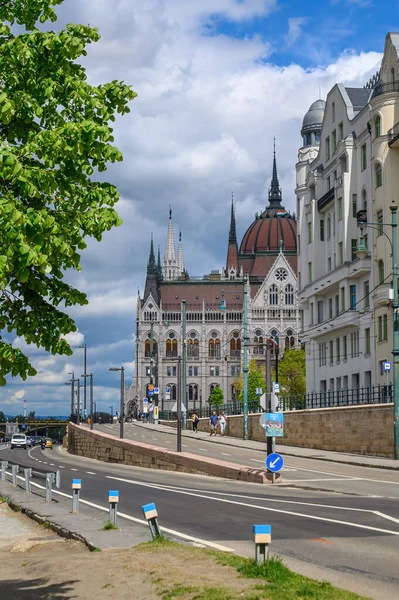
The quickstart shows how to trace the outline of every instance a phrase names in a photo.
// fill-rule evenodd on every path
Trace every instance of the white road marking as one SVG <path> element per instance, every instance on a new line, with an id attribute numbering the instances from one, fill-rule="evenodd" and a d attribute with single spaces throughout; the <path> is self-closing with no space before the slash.
<path id="1" fill-rule="evenodd" d="M 55 464 L 54 463 L 50 463 L 50 466 L 55 466 Z"/>
<path id="2" fill-rule="evenodd" d="M 96 473 L 87 471 L 86 473 L 88 474 L 95 475 L 96 475 Z"/>
<path id="3" fill-rule="evenodd" d="M 355 477 L 353 478 L 348 478 L 340 480 L 341 479 L 331 478 L 325 478 L 299 479 L 295 479 L 284 482 L 277 484 L 280 486 L 288 486 L 292 484 L 292 483 L 311 482 L 336 481 L 334 482 L 340 483 L 344 483 L 348 481 L 356 481 L 359 479 Z"/>
<path id="4" fill-rule="evenodd" d="M 226 453 L 220 453 L 224 456 L 232 456 L 230 454 Z"/>
<path id="5" fill-rule="evenodd" d="M 381 517 L 392 521 L 399 524 L 399 519 L 392 517 L 384 513 L 382 513 L 378 511 L 372 511 L 374 514 Z"/>
<path id="6" fill-rule="evenodd" d="M 361 476 L 359 477 L 354 477 L 350 475 L 339 474 L 335 473 L 306 468 L 304 467 L 300 467 L 292 465 L 296 469 L 302 471 L 318 473 L 322 474 L 333 475 L 333 476 L 355 480 L 355 479 L 363 481 L 367 481 L 375 483 L 381 483 L 386 484 L 399 485 L 399 482 L 395 482 L 391 481 L 375 479 L 371 478 L 366 478 Z M 350 465 L 342 462 L 342 467 L 349 466 L 354 467 L 354 465 Z M 310 459 L 304 459 L 307 460 L 312 460 Z"/>
<path id="7" fill-rule="evenodd" d="M 79 470 L 75 468 L 72 468 L 69 470 L 77 472 Z"/>
<path id="8" fill-rule="evenodd" d="M 203 448 L 199 448 L 199 450 L 206 452 L 209 450 Z"/>
<path id="9" fill-rule="evenodd" d="M 66 468 L 64 466 L 60 465 L 58 466 L 61 468 Z"/>
<path id="10" fill-rule="evenodd" d="M 160 527 L 161 531 L 167 533 L 171 534 L 186 540 L 201 544 L 214 549 L 226 552 L 230 552 L 235 553 L 234 549 L 209 541 L 194 537 L 172 529 L 163 527 Z M 118 511 L 117 516 L 140 524 L 148 528 L 147 521 L 142 519 L 136 518 Z M 109 507 L 105 507 L 80 498 L 79 502 L 108 513 L 109 511 Z M 52 493 L 68 498 L 72 499 L 72 495 L 61 492 L 57 490 L 53 490 Z M 33 482 L 31 484 L 44 490 L 45 487 Z"/>
<path id="11" fill-rule="evenodd" d="M 158 440 L 158 438 L 154 438 L 153 436 L 152 440 Z"/>
<path id="12" fill-rule="evenodd" d="M 209 496 L 199 493 L 195 493 L 188 491 L 182 491 L 175 488 L 168 488 L 157 485 L 140 482 L 135 480 L 130 480 L 107 475 L 106 478 L 120 481 L 144 487 L 148 487 L 185 495 L 192 496 L 224 503 L 236 505 L 271 512 L 306 518 L 312 520 L 338 524 L 361 529 L 399 536 L 399 531 L 394 531 L 361 524 L 323 517 L 279 509 L 272 508 L 269 506 L 263 506 L 235 501 L 224 498 L 218 498 L 213 496 Z"/>
<path id="13" fill-rule="evenodd" d="M 173 442 L 167 441 L 166 442 L 167 444 L 171 444 Z"/>

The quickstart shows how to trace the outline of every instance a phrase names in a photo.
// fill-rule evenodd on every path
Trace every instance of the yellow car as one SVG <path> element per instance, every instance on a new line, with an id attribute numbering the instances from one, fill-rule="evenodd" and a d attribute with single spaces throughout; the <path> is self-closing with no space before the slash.
<path id="1" fill-rule="evenodd" d="M 51 438 L 46 438 L 45 443 L 45 448 L 48 448 L 53 449 L 53 443 Z"/>

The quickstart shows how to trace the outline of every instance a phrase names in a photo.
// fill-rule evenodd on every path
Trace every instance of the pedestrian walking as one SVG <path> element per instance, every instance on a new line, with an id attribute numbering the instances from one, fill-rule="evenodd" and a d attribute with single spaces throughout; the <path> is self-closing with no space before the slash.
<path id="1" fill-rule="evenodd" d="M 221 435 L 224 436 L 225 429 L 227 422 L 227 421 L 223 411 L 219 417 L 219 421 L 220 427 Z"/>
<path id="2" fill-rule="evenodd" d="M 197 433 L 198 430 L 197 430 L 199 419 L 195 412 L 191 414 L 192 426 L 192 431 L 196 433 Z"/>
<path id="3" fill-rule="evenodd" d="M 212 414 L 210 417 L 210 425 L 211 431 L 210 435 L 214 434 L 216 436 L 217 433 L 218 417 L 215 410 Z"/>

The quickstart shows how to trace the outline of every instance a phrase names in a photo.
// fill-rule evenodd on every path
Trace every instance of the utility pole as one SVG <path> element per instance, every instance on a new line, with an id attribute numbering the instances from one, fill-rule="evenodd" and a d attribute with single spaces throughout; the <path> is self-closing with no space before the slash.
<path id="1" fill-rule="evenodd" d="M 266 412 L 269 413 L 273 412 L 272 407 L 272 393 L 271 370 L 271 360 L 270 343 L 268 339 L 266 342 L 266 371 L 265 375 L 266 387 Z M 267 451 L 267 456 L 273 452 L 273 437 L 266 437 Z"/>
<path id="2" fill-rule="evenodd" d="M 87 365 L 87 345 L 86 343 L 78 348 L 83 349 L 84 349 L 84 393 L 83 412 L 84 420 L 86 420 L 87 411 L 86 402 L 86 385 Z"/>
<path id="3" fill-rule="evenodd" d="M 185 430 L 186 422 L 187 400 L 187 359 L 186 320 L 186 300 L 182 298 L 182 358 L 181 371 L 182 369 L 181 378 L 181 396 L 183 415 L 183 427 Z"/>
<path id="4" fill-rule="evenodd" d="M 182 452 L 182 433 L 181 428 L 182 406 L 182 380 L 181 357 L 179 354 L 178 358 L 177 371 L 177 379 L 178 383 L 177 388 L 177 452 Z"/>
<path id="5" fill-rule="evenodd" d="M 248 432 L 248 345 L 249 341 L 248 332 L 248 313 L 247 309 L 248 297 L 248 280 L 246 275 L 244 279 L 243 318 L 243 330 L 244 352 L 243 377 L 244 397 L 244 440 L 248 440 L 249 435 Z"/>
<path id="6" fill-rule="evenodd" d="M 391 213 L 392 239 L 392 258 L 393 280 L 393 291 L 394 295 L 393 306 L 393 347 L 392 351 L 393 357 L 393 381 L 394 425 L 394 459 L 399 460 L 399 314 L 398 292 L 397 253 L 397 206 L 394 204 L 390 206 Z"/>
<path id="7" fill-rule="evenodd" d="M 80 424 L 80 378 L 78 378 L 77 381 L 77 424 Z"/>

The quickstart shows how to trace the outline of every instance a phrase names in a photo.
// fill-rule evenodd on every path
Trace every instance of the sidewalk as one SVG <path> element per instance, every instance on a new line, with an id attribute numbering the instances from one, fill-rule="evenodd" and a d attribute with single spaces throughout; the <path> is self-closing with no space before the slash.
<path id="1" fill-rule="evenodd" d="M 286 446 L 282 444 L 276 444 L 276 451 L 285 456 L 341 463 L 357 466 L 362 466 L 370 468 L 378 468 L 394 470 L 399 470 L 399 460 L 390 459 L 381 457 L 361 455 L 314 449 L 290 446 Z M 182 431 L 182 437 L 198 439 L 205 442 L 260 451 L 266 453 L 266 439 L 265 443 L 226 436 L 211 436 L 207 433 L 199 431 L 195 434 L 190 430 Z M 175 428 L 168 426 L 150 424 L 134 421 L 133 425 L 154 431 L 157 430 L 161 432 L 176 436 L 176 432 Z"/>

